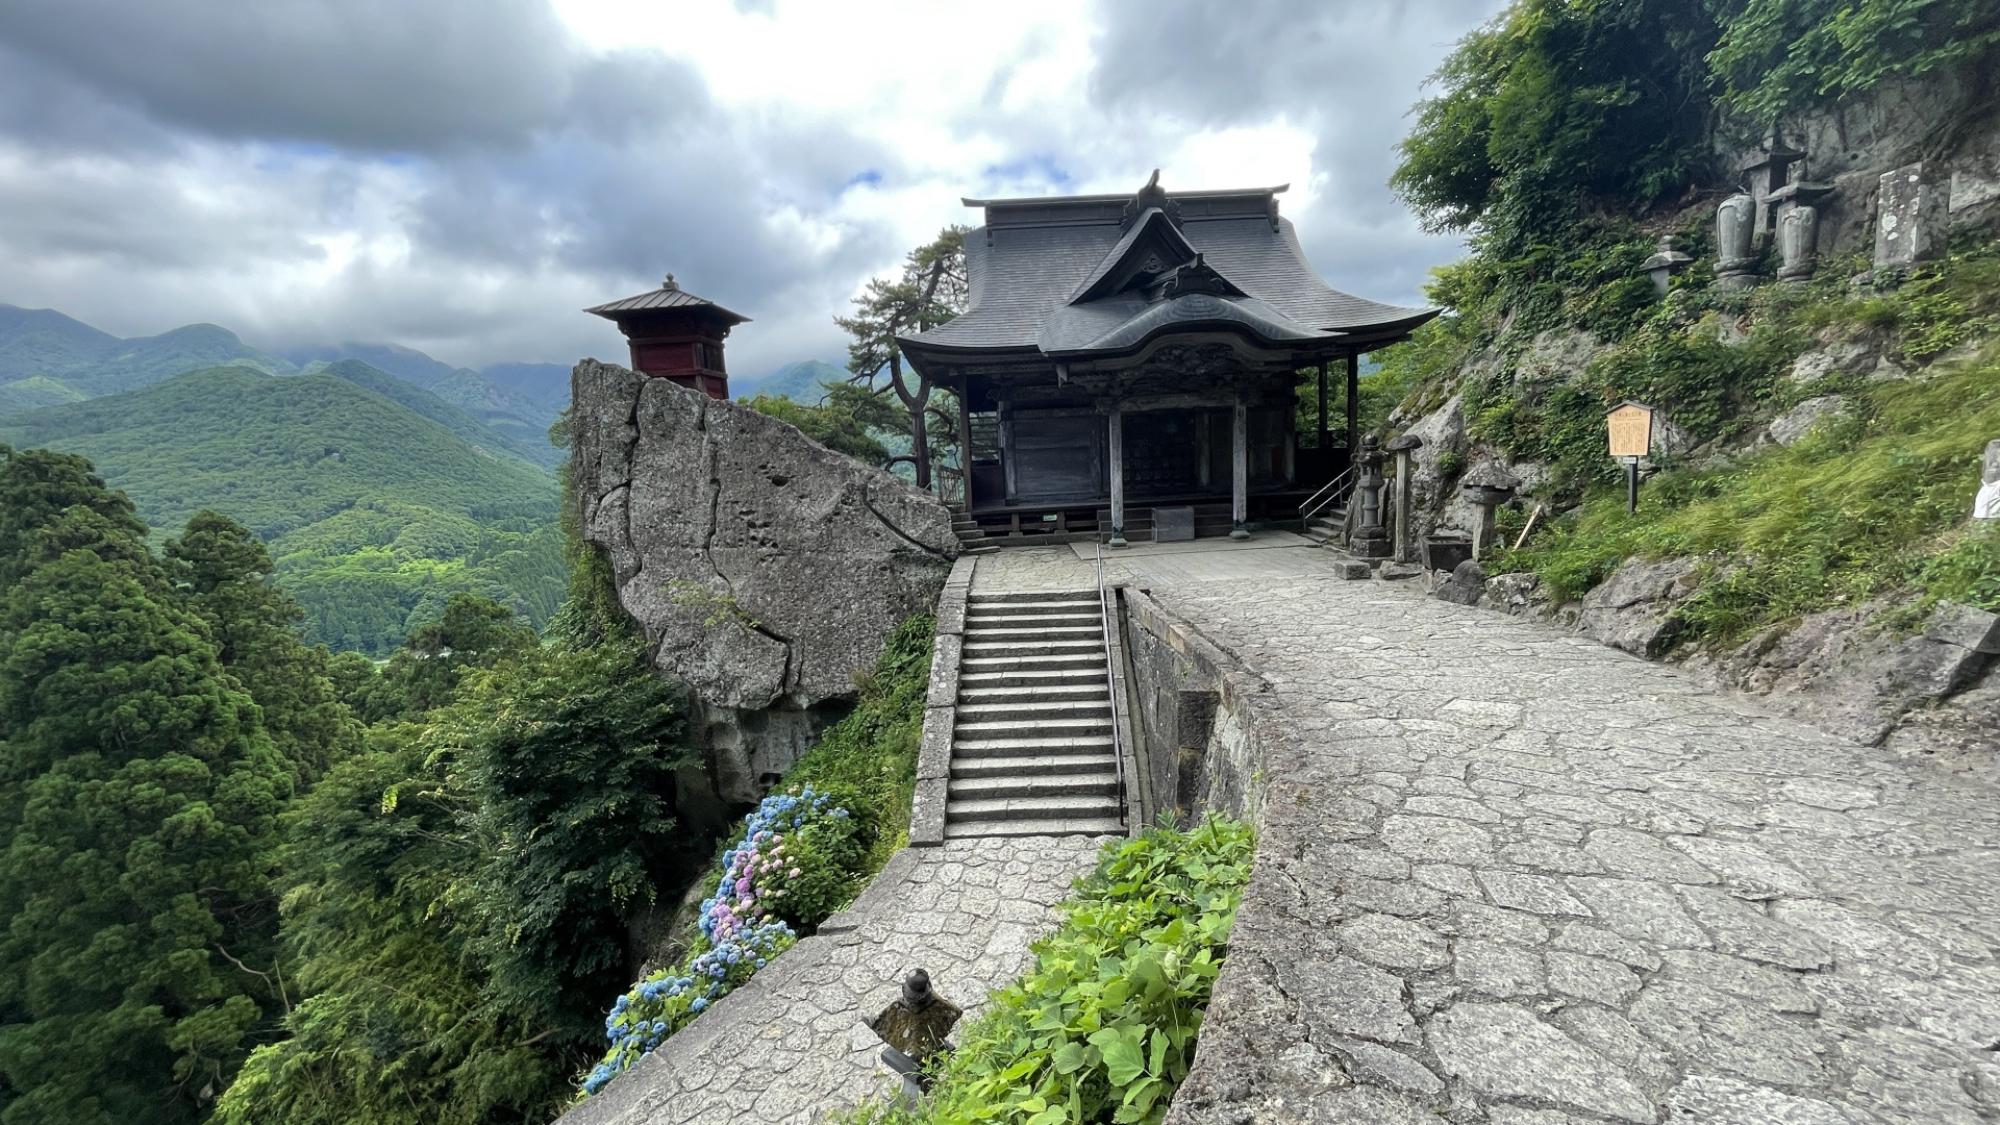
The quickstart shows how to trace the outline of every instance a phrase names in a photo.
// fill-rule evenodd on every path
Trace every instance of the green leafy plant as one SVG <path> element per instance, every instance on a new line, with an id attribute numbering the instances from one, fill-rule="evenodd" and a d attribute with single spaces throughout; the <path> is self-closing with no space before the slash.
<path id="1" fill-rule="evenodd" d="M 987 1013 L 960 1034 L 960 1045 L 941 1065 L 931 1095 L 917 1112 L 876 1106 L 859 1109 L 854 1120 L 899 1125 L 1008 1121 L 1045 1125 L 1107 1122 L 1147 1124 L 1163 1121 L 1170 1098 L 1191 1065 L 1203 1012 L 1221 965 L 1254 848 L 1249 827 L 1212 816 L 1190 832 L 1156 827 L 1137 839 L 1109 844 L 1098 867 L 1063 906 L 1060 927 L 1034 945 L 1035 965 L 1020 981 L 995 994 Z"/>

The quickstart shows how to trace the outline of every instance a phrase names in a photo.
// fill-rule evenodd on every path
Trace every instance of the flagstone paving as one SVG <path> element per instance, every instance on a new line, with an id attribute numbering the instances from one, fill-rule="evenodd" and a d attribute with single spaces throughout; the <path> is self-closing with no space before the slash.
<path id="1" fill-rule="evenodd" d="M 1407 584 L 1270 574 L 1279 551 L 1264 551 L 1228 582 L 1235 558 L 1215 554 L 1197 581 L 1165 581 L 1134 559 L 1127 565 L 1158 601 L 1267 681 L 1253 719 L 1266 770 L 1258 859 L 1191 1076 L 1176 1101 L 1169 1125 L 1269 1122 L 1705 1123 L 1967 1123 L 2000 1117 L 2000 793 L 1766 713 L 1753 700 L 1709 690 L 1683 674 L 1514 617 L 1437 602 Z"/>
<path id="2" fill-rule="evenodd" d="M 728 1122 L 804 1124 L 897 1091 L 898 1080 L 878 1059 L 882 1042 L 862 1023 L 895 998 L 902 978 L 913 968 L 925 967 L 942 995 L 975 1016 L 991 991 L 1013 981 L 1027 966 L 1029 943 L 1054 922 L 1053 907 L 1093 864 L 1102 840 L 1082 837 L 979 838 L 900 852 L 856 903 L 791 949 L 563 1119 L 564 1125 L 711 1125 Z"/>

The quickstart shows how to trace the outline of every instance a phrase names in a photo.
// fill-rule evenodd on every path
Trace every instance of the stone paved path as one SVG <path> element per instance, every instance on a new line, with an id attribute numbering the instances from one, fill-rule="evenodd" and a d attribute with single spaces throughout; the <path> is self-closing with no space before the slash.
<path id="1" fill-rule="evenodd" d="M 1093 864 L 1102 839 L 1063 837 L 958 840 L 938 848 L 904 849 L 852 907 L 771 964 L 563 1120 L 564 1125 L 651 1125 L 655 1123 L 808 1123 L 867 1098 L 894 1094 L 898 1082 L 878 1060 L 880 1041 L 859 1021 L 886 1006 L 909 969 L 926 967 L 942 995 L 976 1015 L 990 990 L 1011 982 L 1026 968 L 1028 944 L 1054 921 L 1052 908 Z"/>
<path id="2" fill-rule="evenodd" d="M 1254 723 L 1268 762 L 1259 858 L 1196 1063 L 1169 1122 L 1489 1122 L 1495 1125 L 1573 1125 L 1578 1122 L 1847 1125 L 1865 1122 L 1966 1123 L 2000 1117 L 2000 794 L 1769 715 L 1748 699 L 1709 692 L 1681 673 L 1518 619 L 1429 600 L 1411 585 L 1320 578 L 1302 551 L 1290 577 L 1268 575 L 1281 550 L 1208 557 L 1208 572 L 1180 579 L 1130 563 L 1158 600 L 1267 680 Z"/>

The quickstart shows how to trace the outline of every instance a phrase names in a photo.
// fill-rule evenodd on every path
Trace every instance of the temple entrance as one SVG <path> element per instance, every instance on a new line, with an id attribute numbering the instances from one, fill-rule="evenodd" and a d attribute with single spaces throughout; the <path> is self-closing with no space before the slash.
<path id="1" fill-rule="evenodd" d="M 1124 415 L 1124 480 L 1127 497 L 1141 499 L 1188 496 L 1204 491 L 1208 483 L 1201 461 L 1208 444 L 1203 432 L 1208 422 L 1205 412 L 1193 410 L 1151 410 Z"/>

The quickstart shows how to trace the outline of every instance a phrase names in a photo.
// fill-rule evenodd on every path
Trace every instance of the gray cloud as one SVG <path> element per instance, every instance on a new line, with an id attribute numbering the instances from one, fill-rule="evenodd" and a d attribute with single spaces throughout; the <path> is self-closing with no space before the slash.
<path id="1" fill-rule="evenodd" d="M 0 301 L 57 307 L 120 334 L 143 334 L 198 320 L 221 322 L 266 347 L 355 339 L 396 340 L 459 364 L 618 355 L 616 332 L 579 308 L 657 283 L 661 271 L 757 319 L 731 338 L 732 368 L 753 373 L 806 355 L 839 361 L 843 343 L 831 320 L 863 278 L 897 260 L 910 236 L 894 211 L 841 206 L 847 190 L 936 194 L 1039 193 L 1083 181 L 1136 183 L 1188 131 L 1287 119 L 1312 131 L 1318 199 L 1310 209 L 1288 207 L 1316 264 L 1336 285 L 1382 299 L 1414 301 L 1427 267 L 1456 255 L 1456 244 L 1423 236 L 1382 186 L 1421 78 L 1498 0 L 1436 0 L 1387 10 L 1239 4 L 1219 23 L 1212 5 L 1111 2 L 1099 14 L 1088 100 L 1063 114 L 998 110 L 1058 32 L 997 63 L 983 106 L 963 106 L 947 127 L 971 151 L 1000 153 L 988 166 L 949 170 L 829 111 L 722 105 L 686 63 L 652 52 L 586 50 L 539 0 L 257 0 L 67 0 L 59 5 L 0 0 L 0 262 Z M 770 16 L 769 0 L 744 0 L 742 9 Z M 852 186 L 865 171 L 880 188 Z"/>

